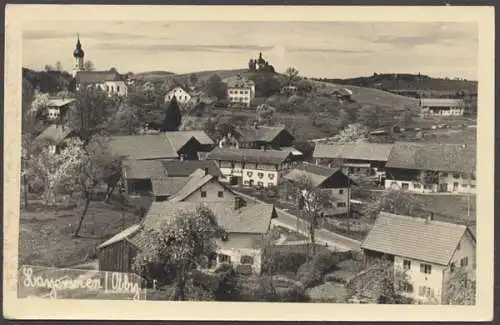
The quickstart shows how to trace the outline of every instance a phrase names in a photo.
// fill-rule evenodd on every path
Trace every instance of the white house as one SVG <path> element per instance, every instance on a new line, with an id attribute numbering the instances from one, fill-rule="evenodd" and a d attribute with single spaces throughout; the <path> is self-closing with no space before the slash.
<path id="1" fill-rule="evenodd" d="M 76 102 L 76 99 L 72 98 L 50 98 L 47 103 L 46 109 L 47 119 L 52 122 L 60 120 L 65 117 L 66 114 L 72 107 Z"/>
<path id="2" fill-rule="evenodd" d="M 208 154 L 205 159 L 216 161 L 223 175 L 221 181 L 230 183 L 232 185 L 269 187 L 278 185 L 280 179 L 286 169 L 290 167 L 291 161 L 291 153 L 288 151 L 284 151 L 261 149 L 251 149 L 223 148 L 217 147 Z"/>
<path id="3" fill-rule="evenodd" d="M 247 202 L 236 196 L 232 202 L 183 202 L 175 201 L 153 202 L 141 224 L 130 227 L 121 232 L 99 246 L 99 261 L 101 270 L 116 271 L 127 271 L 131 270 L 132 257 L 140 251 L 147 248 L 144 244 L 147 240 L 148 230 L 171 226 L 170 222 L 191 212 L 195 212 L 199 207 L 204 206 L 213 212 L 216 218 L 218 225 L 224 229 L 224 234 L 219 238 L 215 240 L 215 251 L 207 257 L 207 263 L 200 268 L 206 270 L 214 270 L 223 264 L 231 264 L 239 271 L 260 274 L 261 270 L 264 238 L 270 229 L 271 219 L 277 217 L 274 206 L 269 204 Z M 124 241 L 128 249 L 123 249 Z"/>
<path id="4" fill-rule="evenodd" d="M 425 98 L 421 98 L 420 101 L 421 116 L 463 116 L 467 105 L 463 99 Z"/>
<path id="5" fill-rule="evenodd" d="M 180 86 L 177 86 L 170 90 L 169 90 L 165 96 L 165 102 L 169 102 L 175 97 L 178 103 L 182 105 L 184 105 L 191 101 L 192 97 L 191 92 L 186 89 Z"/>
<path id="6" fill-rule="evenodd" d="M 386 172 L 385 188 L 390 189 L 400 189 L 418 193 L 446 192 L 459 193 L 476 193 L 476 145 L 432 143 L 396 142 L 392 148 L 385 166 Z"/>
<path id="7" fill-rule="evenodd" d="M 225 79 L 224 80 L 227 86 L 227 97 L 231 104 L 235 104 L 244 106 L 249 107 L 252 101 L 255 97 L 255 84 L 253 81 L 243 77 L 240 75 L 238 75 L 233 77 Z"/>
<path id="8" fill-rule="evenodd" d="M 76 90 L 80 90 L 83 85 L 88 87 L 93 86 L 100 90 L 106 92 L 110 96 L 116 95 L 120 97 L 126 97 L 128 93 L 128 87 L 125 80 L 116 72 L 112 71 L 78 71 L 76 74 Z"/>
<path id="9" fill-rule="evenodd" d="M 445 285 L 450 276 L 457 268 L 462 267 L 469 271 L 475 270 L 476 256 L 476 241 L 475 236 L 467 226 L 437 221 L 430 217 L 426 219 L 398 215 L 382 212 L 361 245 L 368 266 L 372 259 L 384 256 L 394 263 L 394 271 L 406 272 L 410 285 L 404 294 L 418 301 L 427 302 L 435 301 L 441 304 L 445 291 Z"/>

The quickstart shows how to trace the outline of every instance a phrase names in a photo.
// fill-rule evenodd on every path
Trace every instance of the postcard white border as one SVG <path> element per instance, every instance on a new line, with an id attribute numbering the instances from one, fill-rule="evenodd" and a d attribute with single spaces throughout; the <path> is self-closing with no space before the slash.
<path id="1" fill-rule="evenodd" d="M 6 33 L 4 123 L 4 232 L 4 313 L 7 318 L 32 319 L 191 320 L 220 320 L 359 321 L 484 321 L 493 319 L 493 299 L 494 141 L 494 7 L 457 7 L 453 6 L 431 7 L 418 6 L 398 7 L 367 6 L 359 7 L 332 7 L 232 6 L 115 6 L 93 5 L 25 5 L 7 4 L 6 9 Z M 477 253 L 478 298 L 476 306 L 375 305 L 268 303 L 177 302 L 139 301 L 45 300 L 17 300 L 16 285 L 18 258 L 20 167 L 21 92 L 22 28 L 23 22 L 31 20 L 82 20 L 105 21 L 135 20 L 160 21 L 381 21 L 400 22 L 404 21 L 423 22 L 440 21 L 477 22 L 479 33 L 478 77 L 479 85 L 477 135 L 478 139 L 477 190 Z"/>

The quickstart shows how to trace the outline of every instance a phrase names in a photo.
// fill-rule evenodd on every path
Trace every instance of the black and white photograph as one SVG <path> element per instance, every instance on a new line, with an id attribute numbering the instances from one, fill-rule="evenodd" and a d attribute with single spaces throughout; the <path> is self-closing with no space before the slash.
<path id="1" fill-rule="evenodd" d="M 10 5 L 7 9 L 6 47 L 5 166 L 6 203 L 4 268 L 9 276 L 6 314 L 21 318 L 122 317 L 161 319 L 204 318 L 209 319 L 358 320 L 438 320 L 484 320 L 492 318 L 493 254 L 494 10 L 487 7 L 461 8 L 289 7 L 227 6 L 227 11 L 208 6 L 128 6 Z M 123 307 L 127 315 L 115 315 Z"/>

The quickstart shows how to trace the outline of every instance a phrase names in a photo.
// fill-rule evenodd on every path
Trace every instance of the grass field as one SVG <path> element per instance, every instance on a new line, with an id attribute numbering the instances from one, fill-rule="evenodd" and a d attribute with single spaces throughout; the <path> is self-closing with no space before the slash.
<path id="1" fill-rule="evenodd" d="M 19 264 L 26 264 L 43 266 L 66 267 L 82 263 L 95 258 L 96 247 L 113 235 L 139 221 L 137 216 L 133 211 L 123 210 L 117 205 L 100 202 L 91 202 L 87 215 L 83 223 L 80 237 L 74 237 L 73 233 L 79 218 L 80 209 L 62 210 L 21 211 L 20 222 L 19 253 Z"/>

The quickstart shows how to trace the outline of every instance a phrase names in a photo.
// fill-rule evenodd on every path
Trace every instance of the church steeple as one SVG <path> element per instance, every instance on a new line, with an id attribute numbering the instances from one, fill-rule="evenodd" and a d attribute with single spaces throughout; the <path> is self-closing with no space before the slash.
<path id="1" fill-rule="evenodd" d="M 84 70 L 84 52 L 80 41 L 79 34 L 77 34 L 77 40 L 76 47 L 73 53 L 73 56 L 75 60 L 74 62 L 73 73 L 74 78 L 79 70 L 80 71 Z"/>

